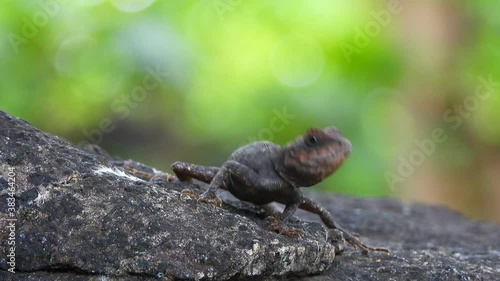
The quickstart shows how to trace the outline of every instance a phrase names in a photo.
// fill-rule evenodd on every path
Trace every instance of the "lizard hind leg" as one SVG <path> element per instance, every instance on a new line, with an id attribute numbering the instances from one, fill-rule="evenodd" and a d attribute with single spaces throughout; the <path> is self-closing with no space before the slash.
<path id="1" fill-rule="evenodd" d="M 217 172 L 211 180 L 208 189 L 204 193 L 199 196 L 198 202 L 204 202 L 209 203 L 218 207 L 222 206 L 222 200 L 216 196 L 216 192 L 218 188 L 226 189 L 230 182 L 231 181 L 230 177 L 231 171 L 226 167 L 225 163 Z"/>
<path id="2" fill-rule="evenodd" d="M 174 172 L 179 180 L 185 182 L 191 182 L 193 178 L 206 183 L 210 184 L 214 179 L 217 174 L 221 169 L 218 167 L 209 167 L 203 166 L 182 162 L 177 161 L 170 166 Z M 201 195 L 199 195 L 193 191 L 188 189 L 183 189 L 180 195 L 180 200 L 185 201 L 189 195 L 193 197 L 199 202 L 206 202 L 220 207 L 222 205 L 222 201 L 215 196 L 208 196 L 207 191 Z"/>

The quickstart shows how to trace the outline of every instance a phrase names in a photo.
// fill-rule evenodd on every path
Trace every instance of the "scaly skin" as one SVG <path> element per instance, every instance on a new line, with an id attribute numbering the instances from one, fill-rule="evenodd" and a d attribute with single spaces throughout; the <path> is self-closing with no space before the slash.
<path id="1" fill-rule="evenodd" d="M 220 167 L 207 167 L 181 162 L 172 163 L 172 169 L 181 181 L 186 181 L 193 178 L 210 184 L 208 190 L 199 197 L 199 201 L 218 203 L 222 202 L 216 196 L 216 190 L 220 188 L 228 190 L 238 199 L 260 205 L 276 202 L 285 204 L 285 208 L 278 220 L 271 218 L 273 229 L 295 237 L 300 236 L 300 231 L 295 229 L 284 229 L 281 224 L 285 224 L 298 208 L 318 214 L 327 227 L 340 230 L 344 235 L 347 242 L 367 253 L 373 251 L 390 252 L 386 249 L 368 247 L 350 233 L 337 225 L 329 212 L 320 205 L 302 194 L 300 187 L 309 187 L 318 183 L 336 171 L 351 152 L 351 144 L 334 126 L 323 129 L 309 129 L 304 135 L 297 138 L 283 147 L 267 141 L 253 142 L 234 151 L 227 161 Z"/>

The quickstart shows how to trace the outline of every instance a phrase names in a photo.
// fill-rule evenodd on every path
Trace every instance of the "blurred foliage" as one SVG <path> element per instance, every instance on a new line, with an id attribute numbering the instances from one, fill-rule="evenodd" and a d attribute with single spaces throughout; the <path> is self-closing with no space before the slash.
<path id="1" fill-rule="evenodd" d="M 442 185 L 427 169 L 446 175 L 470 173 L 478 162 L 490 163 L 484 155 L 498 155 L 500 140 L 500 96 L 496 90 L 465 119 L 459 129 L 452 129 L 443 116 L 446 111 L 475 93 L 482 77 L 500 82 L 499 1 L 333 1 L 327 0 L 267 1 L 217 0 L 178 1 L 126 0 L 59 1 L 55 0 L 25 1 L 4 1 L 0 14 L 0 75 L 0 108 L 29 121 L 40 129 L 66 138 L 77 144 L 96 142 L 115 155 L 137 159 L 166 171 L 175 159 L 217 166 L 240 144 L 263 138 L 282 145 L 311 127 L 337 126 L 353 143 L 353 154 L 337 174 L 321 184 L 321 188 L 344 193 L 371 196 L 395 195 L 432 202 L 433 194 L 415 195 L 407 189 L 418 185 Z M 443 202 L 475 216 L 488 218 L 500 216 L 500 209 L 480 207 L 500 203 L 499 183 L 496 177 L 486 183 L 477 172 L 464 182 L 475 187 L 478 203 Z M 415 173 L 393 186 L 387 178 L 387 171 L 397 173 L 402 157 L 407 159 L 417 147 L 414 141 L 429 138 L 434 128 L 444 128 L 448 139 L 415 168 Z M 493 203 L 483 201 L 490 196 L 496 198 Z"/>

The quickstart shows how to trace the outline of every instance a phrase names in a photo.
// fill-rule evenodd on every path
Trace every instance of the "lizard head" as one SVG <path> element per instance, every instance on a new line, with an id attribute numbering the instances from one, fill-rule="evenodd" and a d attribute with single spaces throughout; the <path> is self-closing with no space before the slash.
<path id="1" fill-rule="evenodd" d="M 281 176 L 291 183 L 296 186 L 308 187 L 317 184 L 337 170 L 343 162 L 350 154 L 352 146 L 349 140 L 342 135 L 339 130 L 334 127 L 328 127 L 324 129 L 311 128 L 302 136 L 292 141 L 283 147 L 282 161 L 281 165 L 276 165 L 282 169 L 277 169 Z"/>

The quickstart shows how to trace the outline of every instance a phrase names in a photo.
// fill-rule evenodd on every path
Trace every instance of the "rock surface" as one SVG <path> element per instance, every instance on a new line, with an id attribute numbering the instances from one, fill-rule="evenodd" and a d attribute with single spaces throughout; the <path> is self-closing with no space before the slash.
<path id="1" fill-rule="evenodd" d="M 305 235 L 298 240 L 270 232 L 263 211 L 251 205 L 228 198 L 220 209 L 179 194 L 186 187 L 200 194 L 204 186 L 161 180 L 147 181 L 123 171 L 125 166 L 132 166 L 146 173 L 158 172 L 144 165 L 82 150 L 57 137 L 41 132 L 22 120 L 0 111 L 0 280 L 359 280 L 498 280 L 500 276 L 500 226 L 490 223 L 470 220 L 441 207 L 402 203 L 387 199 L 358 199 L 311 192 L 307 194 L 325 205 L 345 228 L 359 233 L 367 244 L 392 248 L 392 255 L 374 254 L 367 256 L 349 247 L 343 253 L 335 255 L 345 247 L 337 232 L 326 230 L 315 216 L 304 212 L 296 213 L 300 218 L 293 221 L 292 226 L 305 230 Z M 13 179 L 15 180 L 15 222 L 10 221 L 9 194 Z M 11 267 L 9 241 L 15 241 L 15 273 L 7 272 Z M 9 238 L 12 222 L 15 226 L 15 240 Z"/>

